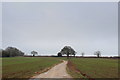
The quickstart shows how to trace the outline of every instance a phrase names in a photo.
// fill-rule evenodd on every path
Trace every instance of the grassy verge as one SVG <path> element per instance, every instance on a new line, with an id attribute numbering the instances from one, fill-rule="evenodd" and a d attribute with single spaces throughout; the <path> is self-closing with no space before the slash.
<path id="1" fill-rule="evenodd" d="M 79 73 L 70 69 L 68 66 L 66 69 L 68 74 L 69 74 L 74 78 L 86 78 L 83 76 Z M 78 75 L 79 75 L 79 76 L 78 77 Z"/>
<path id="2" fill-rule="evenodd" d="M 5 78 L 27 78 L 31 77 L 36 74 L 40 73 L 44 70 L 55 65 L 56 64 L 60 63 L 60 59 L 51 57 L 39 57 L 41 58 L 37 57 L 39 58 L 35 57 L 16 57 L 12 58 L 3 58 L 2 61 L 2 77 Z"/>
<path id="3" fill-rule="evenodd" d="M 68 72 L 75 78 L 118 78 L 118 60 L 116 59 L 108 59 L 94 58 L 71 58 L 68 64 L 69 71 Z M 72 66 L 74 67 L 71 67 Z"/>

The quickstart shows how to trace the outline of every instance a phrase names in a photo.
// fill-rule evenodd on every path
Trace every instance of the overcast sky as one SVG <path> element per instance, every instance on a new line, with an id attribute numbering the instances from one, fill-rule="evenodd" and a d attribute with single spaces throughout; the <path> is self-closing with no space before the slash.
<path id="1" fill-rule="evenodd" d="M 74 2 L 68 3 L 70 2 L 57 3 L 41 2 L 37 3 L 33 2 L 29 3 L 30 2 L 16 3 L 17 2 L 12 3 L 6 2 L 8 3 L 2 3 L 2 22 L 3 42 L 2 44 L 3 48 L 10 46 L 16 47 L 21 50 L 27 54 L 29 54 L 33 50 L 37 51 L 40 54 L 45 54 L 43 55 L 50 54 L 55 54 L 61 50 L 64 46 L 71 46 L 76 51 L 78 55 L 81 55 L 81 52 L 83 52 L 87 55 L 93 55 L 95 51 L 100 50 L 103 56 L 104 55 L 109 55 L 107 56 L 114 55 L 118 55 L 118 11 L 117 1 L 116 3 L 110 2 L 102 2 L 104 3 L 96 2 L 88 2 L 82 3 L 84 2 L 77 2 L 79 3 Z"/>

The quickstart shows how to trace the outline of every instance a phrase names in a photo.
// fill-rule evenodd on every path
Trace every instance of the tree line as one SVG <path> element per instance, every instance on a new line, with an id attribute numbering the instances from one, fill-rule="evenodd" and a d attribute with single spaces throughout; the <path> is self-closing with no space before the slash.
<path id="1" fill-rule="evenodd" d="M 94 54 L 95 55 L 98 57 L 102 56 L 101 55 L 101 52 L 99 51 L 95 51 Z M 83 51 L 81 54 L 83 58 L 85 54 L 85 53 Z"/>
<path id="2" fill-rule="evenodd" d="M 20 56 L 24 56 L 24 52 L 23 52 L 18 49 L 14 47 L 8 47 L 4 50 L 2 49 L 0 49 L 0 57 L 11 57 Z M 58 57 L 62 57 L 62 55 L 67 55 L 67 57 L 68 59 L 70 55 L 71 55 L 75 56 L 77 52 L 70 46 L 65 46 L 65 48 L 64 46 L 58 54 Z M 101 56 L 101 52 L 100 51 L 96 51 L 94 54 L 95 56 L 96 54 L 98 58 L 99 57 Z M 39 54 L 35 51 L 33 51 L 30 53 L 34 56 L 37 54 Z M 85 53 L 83 51 L 81 54 L 83 58 L 85 54 Z"/>
<path id="3" fill-rule="evenodd" d="M 61 50 L 58 54 L 58 57 L 62 57 L 62 55 L 65 55 L 63 54 L 67 55 L 67 57 L 68 59 L 70 55 L 74 55 L 75 56 L 77 52 L 70 46 L 66 46 L 62 49 Z M 94 51 L 94 56 L 95 54 L 98 58 L 99 57 L 101 56 L 101 52 L 100 51 L 96 51 L 95 53 Z M 81 54 L 83 58 L 85 54 L 85 53 L 83 51 Z"/>
<path id="4" fill-rule="evenodd" d="M 18 49 L 14 47 L 7 47 L 5 50 L 1 49 L 0 50 L 0 57 L 11 57 L 20 56 L 24 56 L 24 52 L 23 52 Z"/>

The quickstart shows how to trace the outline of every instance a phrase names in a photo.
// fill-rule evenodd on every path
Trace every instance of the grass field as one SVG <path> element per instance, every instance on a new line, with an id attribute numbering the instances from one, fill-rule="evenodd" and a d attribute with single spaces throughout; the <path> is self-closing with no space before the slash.
<path id="1" fill-rule="evenodd" d="M 69 63 L 68 64 L 68 68 L 70 68 L 72 69 L 69 69 L 69 73 L 74 77 L 79 78 L 77 77 L 84 78 L 88 78 L 86 77 L 91 78 L 118 78 L 118 60 L 116 59 L 109 59 L 95 58 L 71 58 Z M 69 67 L 72 66 L 74 67 Z"/>
<path id="2" fill-rule="evenodd" d="M 48 68 L 55 65 L 55 64 L 60 63 L 60 59 L 59 58 L 49 57 L 14 57 L 12 58 L 3 58 L 2 61 L 2 74 L 3 78 L 28 78 L 36 74 L 34 73 L 39 71 L 40 72 L 46 69 L 47 68 Z"/>
<path id="3" fill-rule="evenodd" d="M 32 77 L 32 76 L 40 73 L 48 68 L 49 68 L 61 62 L 61 60 L 66 60 L 68 59 L 64 57 L 64 58 L 47 57 L 11 57 L 13 58 L 0 58 L 1 59 L 2 59 L 2 77 L 5 78 L 28 78 Z M 70 58 L 68 64 L 66 65 L 68 65 L 67 69 L 69 74 L 75 78 L 89 78 L 87 77 L 94 78 L 118 78 L 118 60 L 116 59 L 111 59 L 95 58 Z"/>

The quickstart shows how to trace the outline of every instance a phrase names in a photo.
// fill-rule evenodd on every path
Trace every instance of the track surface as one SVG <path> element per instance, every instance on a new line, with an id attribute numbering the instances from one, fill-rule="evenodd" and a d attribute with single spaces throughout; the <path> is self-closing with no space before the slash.
<path id="1" fill-rule="evenodd" d="M 66 68 L 67 61 L 63 61 L 63 62 L 55 66 L 46 72 L 43 73 L 39 75 L 32 77 L 35 78 L 73 78 L 67 73 Z"/>

